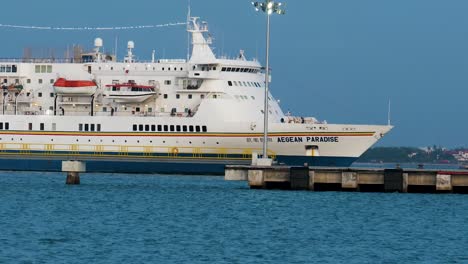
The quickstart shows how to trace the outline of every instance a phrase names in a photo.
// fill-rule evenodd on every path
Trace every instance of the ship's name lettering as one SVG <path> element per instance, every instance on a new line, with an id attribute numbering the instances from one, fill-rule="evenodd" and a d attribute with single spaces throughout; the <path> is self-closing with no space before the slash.
<path id="1" fill-rule="evenodd" d="M 293 143 L 312 142 L 316 142 L 333 143 L 337 143 L 339 142 L 339 138 L 337 137 L 326 137 L 320 136 L 322 137 L 278 137 L 278 143 Z"/>

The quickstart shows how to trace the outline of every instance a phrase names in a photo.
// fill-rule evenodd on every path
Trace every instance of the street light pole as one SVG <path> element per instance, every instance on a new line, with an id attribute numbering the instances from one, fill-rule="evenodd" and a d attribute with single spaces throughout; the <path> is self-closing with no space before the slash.
<path id="1" fill-rule="evenodd" d="M 265 83 L 264 110 L 264 124 L 263 147 L 263 157 L 261 158 L 268 159 L 268 135 L 269 109 L 268 105 L 269 97 L 269 92 L 270 70 L 269 60 L 270 42 L 270 15 L 274 13 L 284 15 L 286 11 L 282 7 L 282 3 L 278 2 L 278 3 L 271 0 L 265 0 L 265 2 L 252 2 L 253 6 L 255 7 L 256 11 L 262 11 L 266 13 L 267 18 L 266 41 L 266 60 Z"/>

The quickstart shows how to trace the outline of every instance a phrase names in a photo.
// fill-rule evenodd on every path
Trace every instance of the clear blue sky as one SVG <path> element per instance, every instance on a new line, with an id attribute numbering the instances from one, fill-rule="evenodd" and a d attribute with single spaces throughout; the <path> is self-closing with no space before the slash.
<path id="1" fill-rule="evenodd" d="M 306 116 L 312 115 L 332 123 L 386 124 L 387 104 L 390 98 L 392 102 L 392 120 L 396 128 L 379 144 L 383 146 L 423 146 L 436 144 L 451 147 L 468 145 L 468 15 L 468 2 L 464 0 L 354 0 L 288 0 L 287 5 L 287 16 L 274 16 L 272 23 L 272 50 L 271 56 L 273 72 L 272 92 L 279 99 L 284 110 Z M 0 23 L 54 26 L 108 26 L 154 24 L 182 21 L 186 18 L 187 0 L 79 1 L 47 0 L 20 0 L 3 2 Z M 115 36 L 119 36 L 119 47 L 124 48 L 126 41 L 131 39 L 136 42 L 136 54 L 142 59 L 150 59 L 151 49 L 155 48 L 159 57 L 186 58 L 186 37 L 184 26 L 180 27 L 134 31 L 102 32 L 53 32 L 24 30 L 0 29 L 1 42 L 0 57 L 21 57 L 23 47 L 31 47 L 37 50 L 51 47 L 63 52 L 67 45 L 80 44 L 90 48 L 95 37 L 103 37 L 108 50 L 113 50 Z M 192 0 L 192 13 L 208 21 L 215 39 L 215 52 L 235 55 L 243 48 L 249 58 L 258 56 L 264 62 L 264 17 L 254 12 L 249 0 Z"/>

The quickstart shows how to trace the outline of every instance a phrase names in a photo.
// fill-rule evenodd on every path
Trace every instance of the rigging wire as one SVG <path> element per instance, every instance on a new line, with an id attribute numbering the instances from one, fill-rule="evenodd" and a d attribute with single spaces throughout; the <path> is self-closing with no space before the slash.
<path id="1" fill-rule="evenodd" d="M 170 23 L 151 25 L 146 25 L 126 26 L 104 27 L 62 27 L 42 26 L 22 25 L 4 24 L 0 24 L 0 28 L 26 29 L 37 30 L 42 30 L 47 31 L 45 30 L 56 31 L 107 31 L 128 30 L 132 30 L 149 29 L 156 28 L 173 27 L 178 26 L 187 25 L 187 22 L 176 22 L 174 23 Z"/>

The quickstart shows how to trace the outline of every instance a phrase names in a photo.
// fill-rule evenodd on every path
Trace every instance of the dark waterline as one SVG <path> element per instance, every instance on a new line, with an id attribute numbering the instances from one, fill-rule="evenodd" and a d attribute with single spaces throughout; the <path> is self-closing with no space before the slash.
<path id="1" fill-rule="evenodd" d="M 84 174 L 81 186 L 64 186 L 65 176 L 61 173 L 0 172 L 0 263 L 398 263 L 468 263 L 468 227 L 468 198 L 463 195 L 450 195 L 308 192 L 252 190 L 243 182 L 225 182 L 222 177 L 137 175 Z"/>

